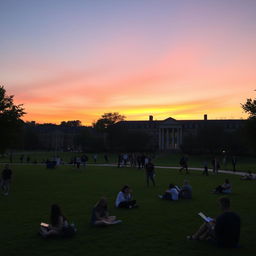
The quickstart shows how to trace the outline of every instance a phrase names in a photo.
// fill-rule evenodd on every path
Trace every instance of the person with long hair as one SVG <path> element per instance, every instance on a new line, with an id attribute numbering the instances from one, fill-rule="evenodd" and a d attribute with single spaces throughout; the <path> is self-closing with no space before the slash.
<path id="1" fill-rule="evenodd" d="M 118 194 L 115 202 L 115 206 L 118 208 L 136 208 L 139 206 L 136 204 L 136 200 L 133 200 L 132 192 L 131 188 L 127 185 L 125 185 Z"/>
<path id="2" fill-rule="evenodd" d="M 107 200 L 103 197 L 97 202 L 93 209 L 91 220 L 91 224 L 95 226 L 106 226 L 121 223 L 122 221 L 116 219 L 116 216 L 109 216 Z"/>
<path id="3" fill-rule="evenodd" d="M 50 224 L 47 226 L 41 226 L 40 230 L 40 234 L 44 237 L 55 236 L 61 235 L 65 227 L 68 227 L 69 224 L 68 223 L 67 218 L 63 215 L 59 206 L 60 205 L 54 204 L 51 207 L 50 220 Z"/>

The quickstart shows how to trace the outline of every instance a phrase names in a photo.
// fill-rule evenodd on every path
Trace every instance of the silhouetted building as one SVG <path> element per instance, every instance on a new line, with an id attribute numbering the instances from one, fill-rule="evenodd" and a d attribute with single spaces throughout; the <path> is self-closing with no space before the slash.
<path id="1" fill-rule="evenodd" d="M 206 113 L 203 120 L 176 120 L 170 117 L 164 120 L 153 120 L 153 115 L 149 116 L 149 121 L 119 121 L 116 125 L 121 127 L 130 131 L 142 131 L 147 133 L 153 138 L 155 147 L 156 148 L 161 151 L 170 150 L 178 150 L 181 146 L 185 137 L 190 136 L 196 136 L 200 130 L 206 127 L 220 127 L 226 132 L 233 132 L 239 129 L 244 126 L 245 120 L 239 119 L 208 120 Z"/>

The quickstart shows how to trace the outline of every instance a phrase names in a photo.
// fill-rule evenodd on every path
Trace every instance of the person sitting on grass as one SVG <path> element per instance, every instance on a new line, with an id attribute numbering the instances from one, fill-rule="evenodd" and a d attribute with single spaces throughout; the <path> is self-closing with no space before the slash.
<path id="1" fill-rule="evenodd" d="M 225 179 L 225 180 L 224 184 L 220 185 L 215 188 L 214 193 L 222 193 L 227 194 L 231 193 L 232 189 L 232 187 L 229 181 L 229 179 Z"/>
<path id="2" fill-rule="evenodd" d="M 133 200 L 132 193 L 132 192 L 131 188 L 127 185 L 125 185 L 118 194 L 115 202 L 115 206 L 118 208 L 136 208 L 139 206 L 136 204 L 136 200 Z"/>
<path id="3" fill-rule="evenodd" d="M 170 183 L 168 188 L 163 195 L 159 195 L 159 198 L 169 200 L 177 201 L 179 198 L 179 192 L 176 186 L 172 184 L 171 185 Z"/>
<path id="4" fill-rule="evenodd" d="M 123 221 L 119 220 L 116 220 L 116 216 L 109 216 L 108 209 L 107 201 L 106 198 L 103 197 L 97 202 L 93 209 L 91 221 L 91 224 L 94 226 L 106 226 L 120 223 Z"/>
<path id="5" fill-rule="evenodd" d="M 186 180 L 184 180 L 184 184 L 181 188 L 181 189 L 179 193 L 179 197 L 183 199 L 192 199 L 192 188 L 188 181 Z"/>
<path id="6" fill-rule="evenodd" d="M 230 200 L 226 197 L 221 197 L 219 201 L 222 212 L 214 221 L 214 219 L 201 225 L 197 232 L 190 236 L 186 236 L 188 240 L 204 240 L 213 241 L 217 246 L 222 247 L 235 248 L 239 246 L 240 232 L 241 221 L 239 216 L 235 213 L 230 210 Z"/>
<path id="7" fill-rule="evenodd" d="M 66 217 L 62 214 L 60 207 L 56 204 L 53 204 L 51 207 L 50 222 L 50 224 L 41 225 L 40 230 L 40 235 L 45 238 L 52 236 L 63 236 L 66 231 L 66 230 L 69 226 L 69 224 Z"/>

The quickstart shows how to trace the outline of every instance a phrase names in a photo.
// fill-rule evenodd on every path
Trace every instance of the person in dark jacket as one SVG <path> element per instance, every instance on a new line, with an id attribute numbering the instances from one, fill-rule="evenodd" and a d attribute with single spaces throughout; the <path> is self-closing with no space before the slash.
<path id="1" fill-rule="evenodd" d="M 222 212 L 216 219 L 210 219 L 206 222 L 191 236 L 187 236 L 187 239 L 192 240 L 209 240 L 214 241 L 219 247 L 234 248 L 239 247 L 240 232 L 241 220 L 238 214 L 230 210 L 230 200 L 226 197 L 221 197 L 219 201 Z"/>

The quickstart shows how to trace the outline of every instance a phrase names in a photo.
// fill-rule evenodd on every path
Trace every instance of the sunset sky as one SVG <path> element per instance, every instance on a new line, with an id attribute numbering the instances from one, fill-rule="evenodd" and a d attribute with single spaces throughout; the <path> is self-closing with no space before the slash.
<path id="1" fill-rule="evenodd" d="M 153 115 L 155 119 L 161 120 L 170 117 L 177 119 L 202 119 L 204 114 L 208 114 L 209 119 L 237 118 L 246 117 L 239 104 L 256 95 L 256 0 L 250 0 L 0 0 L 0 84 L 6 88 L 8 94 L 15 94 L 15 103 L 23 103 L 27 113 L 23 120 L 30 121 L 59 123 L 64 120 L 81 120 L 84 125 L 89 125 L 106 112 L 118 112 L 126 116 L 128 120 L 147 120 L 149 115 Z"/>

